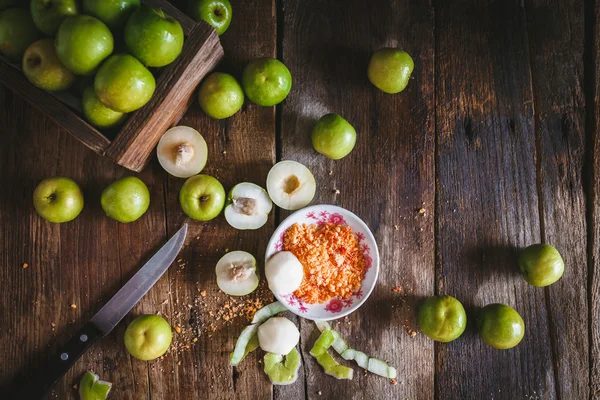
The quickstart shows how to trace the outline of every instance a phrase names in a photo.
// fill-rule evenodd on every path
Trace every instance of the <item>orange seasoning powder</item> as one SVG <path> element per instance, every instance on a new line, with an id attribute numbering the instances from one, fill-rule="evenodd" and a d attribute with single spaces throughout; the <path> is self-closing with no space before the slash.
<path id="1" fill-rule="evenodd" d="M 362 251 L 357 238 L 350 227 L 329 223 L 318 225 L 294 224 L 285 232 L 283 240 L 283 250 L 292 252 L 304 267 L 304 279 L 299 289 L 294 292 L 297 297 L 308 304 L 323 303 L 333 298 L 348 298 L 359 289 L 366 273 L 365 262 Z"/>

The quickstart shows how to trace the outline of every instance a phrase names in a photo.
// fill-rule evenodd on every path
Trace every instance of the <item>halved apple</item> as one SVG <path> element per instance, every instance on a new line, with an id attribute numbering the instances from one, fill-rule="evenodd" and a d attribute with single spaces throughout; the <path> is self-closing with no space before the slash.
<path id="1" fill-rule="evenodd" d="M 310 203 L 314 197 L 316 189 L 316 183 L 313 175 L 309 169 L 302 164 L 295 161 L 286 160 L 275 164 L 270 171 L 267 177 L 267 190 L 269 195 L 274 203 L 281 208 L 288 210 L 296 210 L 304 207 Z"/>
<path id="2" fill-rule="evenodd" d="M 177 126 L 166 131 L 160 140 L 157 147 L 157 153 L 159 162 L 164 169 L 170 174 L 176 177 L 183 178 L 188 178 L 201 172 L 206 164 L 208 156 L 208 150 L 206 142 L 200 133 L 191 127 L 183 126 Z"/>
<path id="3" fill-rule="evenodd" d="M 256 272 L 256 259 L 249 253 L 242 251 L 233 251 L 224 255 L 217 263 L 216 268 L 217 283 L 220 289 L 227 294 L 234 296 L 241 296 L 246 295 L 254 291 L 258 286 L 259 282 L 259 278 Z"/>

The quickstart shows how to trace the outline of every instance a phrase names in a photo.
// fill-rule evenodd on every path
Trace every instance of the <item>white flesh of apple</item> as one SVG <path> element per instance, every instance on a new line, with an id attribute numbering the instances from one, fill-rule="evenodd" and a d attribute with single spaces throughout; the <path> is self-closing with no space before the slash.
<path id="1" fill-rule="evenodd" d="M 162 167 L 170 174 L 176 177 L 182 178 L 186 178 L 200 173 L 206 164 L 208 155 L 208 150 L 206 142 L 200 133 L 191 127 L 183 126 L 179 126 L 167 130 L 158 143 L 157 150 L 158 159 Z"/>
<path id="2" fill-rule="evenodd" d="M 220 289 L 227 294 L 234 296 L 241 296 L 246 295 L 254 291 L 257 287 L 260 279 L 256 273 L 256 259 L 250 254 L 243 251 L 232 251 L 223 256 L 218 262 L 216 266 L 217 283 Z"/>
<path id="3" fill-rule="evenodd" d="M 253 229 L 257 229 L 261 227 L 267 222 L 269 214 L 272 208 L 272 202 L 265 190 L 259 186 L 252 183 L 245 182 L 234 186 L 230 193 L 231 203 L 225 209 L 224 214 L 227 221 L 232 227 L 242 230 Z"/>
<path id="4" fill-rule="evenodd" d="M 300 335 L 299 330 L 293 322 L 284 317 L 272 317 L 264 323 L 259 326 L 258 331 L 258 338 L 261 349 L 267 352 L 283 355 L 287 354 L 298 344 Z"/>
<path id="5" fill-rule="evenodd" d="M 304 207 L 310 203 L 314 197 L 316 189 L 316 183 L 313 175 L 307 167 L 297 162 L 288 160 L 282 161 L 274 165 L 267 176 L 267 190 L 269 195 L 274 203 L 281 208 L 289 210 L 296 210 Z"/>
<path id="6" fill-rule="evenodd" d="M 267 279 L 270 290 L 276 294 L 288 294 L 293 292 L 299 288 L 302 282 L 304 275 L 304 270 L 302 265 L 293 253 L 286 251 L 281 251 L 272 256 L 267 262 L 265 268 L 265 275 Z"/>

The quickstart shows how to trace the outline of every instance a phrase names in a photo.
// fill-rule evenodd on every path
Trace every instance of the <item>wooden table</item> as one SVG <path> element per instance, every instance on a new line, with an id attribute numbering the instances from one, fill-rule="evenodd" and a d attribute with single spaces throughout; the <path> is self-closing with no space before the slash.
<path id="1" fill-rule="evenodd" d="M 228 248 L 250 251 L 260 260 L 271 232 L 286 213 L 277 210 L 259 231 L 235 231 L 221 217 L 208 223 L 194 222 L 181 258 L 135 308 L 126 322 L 138 314 L 159 312 L 182 329 L 171 352 L 161 360 L 147 363 L 130 358 L 122 343 L 125 322 L 84 356 L 48 397 L 60 399 L 76 398 L 73 386 L 87 368 L 114 384 L 110 399 L 577 399 L 600 398 L 600 281 L 596 265 L 600 255 L 600 140 L 598 124 L 600 9 L 597 2 L 575 0 L 433 1 L 411 0 L 385 1 L 255 0 L 234 2 L 234 21 L 222 41 L 227 56 L 220 69 L 240 76 L 243 65 L 256 56 L 278 56 L 290 69 L 294 79 L 293 91 L 281 106 L 265 109 L 250 104 L 228 121 L 210 120 L 194 105 L 181 123 L 197 128 L 209 142 L 210 156 L 206 172 L 219 178 L 227 188 L 242 180 L 264 185 L 267 172 L 276 160 L 291 159 L 305 163 L 314 173 L 319 187 L 314 203 L 332 203 L 353 211 L 366 221 L 376 236 L 383 261 L 376 290 L 360 310 L 334 325 L 354 347 L 387 360 L 398 368 L 397 386 L 383 378 L 358 372 L 353 381 L 338 381 L 324 374 L 308 353 L 317 335 L 313 322 L 294 318 L 300 327 L 303 367 L 297 384 L 272 388 L 259 363 L 260 353 L 251 354 L 237 369 L 229 366 L 226 358 L 246 320 L 216 321 L 209 315 L 221 309 L 228 298 L 217 290 L 213 266 Z M 151 188 L 151 209 L 136 223 L 120 224 L 104 216 L 99 203 L 100 191 L 115 178 L 131 174 L 88 150 L 3 87 L 0 92 L 0 334 L 1 344 L 0 383 L 8 389 L 36 367 L 90 317 L 186 219 L 177 201 L 182 180 L 167 176 L 155 160 L 139 177 Z M 451 294 L 463 302 L 471 319 L 467 333 L 451 344 L 434 343 L 418 332 L 414 314 L 420 300 L 434 294 Z M 81 216 L 71 223 L 53 226 L 36 215 L 30 199 L 37 182 L 52 175 L 70 176 L 83 186 L 87 204 Z M 473 313 L 479 307 L 495 302 L 510 304 L 522 314 L 528 330 L 517 348 L 501 352 L 487 346 L 474 334 Z M 375 89 L 365 77 L 370 53 L 387 45 L 407 50 L 416 61 L 412 80 L 404 93 L 389 96 Z M 559 248 L 567 264 L 564 278 L 547 289 L 531 287 L 519 277 L 514 255 L 517 248 L 543 241 Z M 328 112 L 340 113 L 356 127 L 359 140 L 353 153 L 341 161 L 330 161 L 313 150 L 308 136 L 316 118 Z M 214 321 L 216 332 L 205 327 Z"/>

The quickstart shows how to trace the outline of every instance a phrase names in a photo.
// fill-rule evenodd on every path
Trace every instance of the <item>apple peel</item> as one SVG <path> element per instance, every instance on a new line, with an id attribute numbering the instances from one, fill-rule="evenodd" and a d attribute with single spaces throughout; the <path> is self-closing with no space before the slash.
<path id="1" fill-rule="evenodd" d="M 242 331 L 236 343 L 234 350 L 230 355 L 230 365 L 235 366 L 239 365 L 246 355 L 255 350 L 259 347 L 258 336 L 257 337 L 258 328 L 260 324 L 253 324 L 245 327 Z"/>
<path id="2" fill-rule="evenodd" d="M 264 357 L 264 370 L 273 384 L 276 385 L 286 385 L 293 384 L 298 379 L 298 372 L 301 362 L 301 357 L 295 346 L 286 356 L 272 353 L 266 353 Z"/>
<path id="3" fill-rule="evenodd" d="M 256 323 L 260 324 L 266 321 L 270 318 L 278 314 L 287 310 L 287 309 L 283 304 L 277 301 L 263 307 L 256 312 L 251 323 L 256 324 Z"/>
<path id="4" fill-rule="evenodd" d="M 358 366 L 374 374 L 391 379 L 395 379 L 397 375 L 396 369 L 380 359 L 367 356 L 365 353 L 348 347 L 348 346 L 344 339 L 340 336 L 338 332 L 332 329 L 329 323 L 325 321 L 315 321 L 317 327 L 322 333 L 322 335 L 327 332 L 333 339 L 331 345 L 342 358 L 349 361 L 352 360 L 356 362 Z"/>
<path id="5" fill-rule="evenodd" d="M 324 330 L 319 337 L 310 351 L 310 353 L 324 369 L 325 373 L 339 379 L 347 379 L 351 380 L 353 377 L 353 370 L 350 368 L 339 364 L 327 351 L 329 347 L 331 347 L 335 340 L 332 330 Z"/>
<path id="6" fill-rule="evenodd" d="M 98 375 L 90 371 L 86 371 L 80 381 L 79 386 L 79 393 L 81 400 L 103 400 L 107 399 L 109 393 L 112 387 L 112 383 L 100 380 Z"/>

